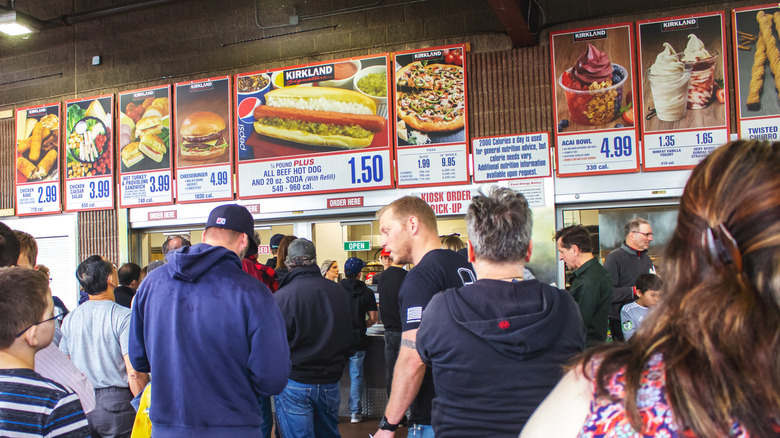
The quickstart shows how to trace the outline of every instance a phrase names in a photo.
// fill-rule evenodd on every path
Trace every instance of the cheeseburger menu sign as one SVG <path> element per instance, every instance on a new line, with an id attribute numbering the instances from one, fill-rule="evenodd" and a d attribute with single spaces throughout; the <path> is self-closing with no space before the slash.
<path id="1" fill-rule="evenodd" d="M 176 168 L 177 188 L 177 198 L 179 202 L 190 202 L 228 200 L 233 199 L 232 172 L 231 131 L 229 123 L 232 115 L 230 101 L 231 78 L 228 76 L 175 84 L 175 111 L 176 117 L 175 146 Z"/>
<path id="2" fill-rule="evenodd" d="M 275 70 L 260 71 L 236 75 L 235 81 L 237 157 L 238 195 L 242 198 L 351 191 L 392 187 L 392 130 L 388 108 L 389 72 L 389 57 L 385 55 L 338 60 Z"/>

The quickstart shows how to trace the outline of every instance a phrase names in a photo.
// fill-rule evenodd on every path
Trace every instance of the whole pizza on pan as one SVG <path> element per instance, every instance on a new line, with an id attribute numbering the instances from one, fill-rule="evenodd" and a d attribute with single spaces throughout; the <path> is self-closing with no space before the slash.
<path id="1" fill-rule="evenodd" d="M 418 61 L 407 65 L 398 70 L 396 74 L 397 98 L 397 111 L 398 117 L 411 127 L 420 131 L 431 132 L 451 131 L 463 128 L 465 124 L 464 72 L 461 66 L 445 64 L 430 64 L 426 65 Z"/>

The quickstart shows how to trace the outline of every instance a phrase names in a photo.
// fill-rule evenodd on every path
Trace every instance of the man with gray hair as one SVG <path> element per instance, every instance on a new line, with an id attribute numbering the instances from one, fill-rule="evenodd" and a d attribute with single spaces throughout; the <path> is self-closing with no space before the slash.
<path id="1" fill-rule="evenodd" d="M 416 347 L 422 361 L 432 367 L 436 390 L 432 413 L 432 426 L 437 436 L 471 436 L 516 437 L 531 414 L 562 377 L 564 364 L 585 348 L 585 334 L 577 304 L 568 293 L 536 280 L 524 280 L 524 264 L 530 260 L 532 249 L 532 213 L 524 196 L 509 189 L 496 187 L 486 195 L 481 194 L 473 198 L 466 215 L 469 242 L 468 257 L 479 279 L 474 283 L 446 290 L 434 296 L 426 308 L 417 336 Z"/>
<path id="2" fill-rule="evenodd" d="M 172 251 L 185 247 L 191 246 L 191 242 L 186 237 L 178 235 L 173 235 L 167 237 L 163 243 L 161 248 L 163 256 L 163 260 L 155 260 L 150 263 L 147 268 L 147 272 L 150 272 L 168 262 L 168 254 Z"/>
<path id="3" fill-rule="evenodd" d="M 348 358 L 353 355 L 359 338 L 358 325 L 353 320 L 348 292 L 338 284 L 323 277 L 316 262 L 316 252 L 314 244 L 308 240 L 299 238 L 290 243 L 285 261 L 290 270 L 283 280 L 274 296 L 284 318 L 290 350 L 292 369 L 286 388 L 274 398 L 276 410 L 276 425 L 283 438 L 339 437 L 338 424 L 338 412 L 340 401 L 339 382 Z"/>

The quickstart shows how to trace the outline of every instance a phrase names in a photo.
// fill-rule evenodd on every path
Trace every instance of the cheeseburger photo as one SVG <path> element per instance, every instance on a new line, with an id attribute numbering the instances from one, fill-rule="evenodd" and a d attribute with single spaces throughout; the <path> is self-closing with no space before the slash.
<path id="1" fill-rule="evenodd" d="M 367 147 L 372 143 L 374 135 L 382 131 L 386 123 L 386 119 L 376 114 L 376 105 L 373 100 L 356 91 L 325 87 L 290 87 L 276 89 L 265 94 L 266 104 L 258 106 L 254 111 L 254 127 L 257 133 L 261 135 L 303 144 L 317 146 L 327 146 L 352 149 Z"/>
<path id="2" fill-rule="evenodd" d="M 206 111 L 200 111 L 191 114 L 183 120 L 179 132 L 181 136 L 180 150 L 181 156 L 184 160 L 198 161 L 211 160 L 219 157 L 226 151 L 228 146 L 224 137 L 224 132 L 226 128 L 226 124 L 224 119 L 215 113 Z"/>

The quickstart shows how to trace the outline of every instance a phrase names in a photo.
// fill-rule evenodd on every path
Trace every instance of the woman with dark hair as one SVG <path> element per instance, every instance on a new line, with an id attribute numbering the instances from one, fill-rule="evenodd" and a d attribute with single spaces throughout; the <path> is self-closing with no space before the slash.
<path id="1" fill-rule="evenodd" d="M 693 170 L 680 201 L 677 228 L 667 245 L 661 301 L 628 343 L 606 345 L 588 350 L 546 399 L 523 430 L 522 437 L 616 436 L 637 437 L 780 437 L 780 143 L 736 141 L 716 149 Z"/>
<path id="2" fill-rule="evenodd" d="M 287 252 L 289 245 L 292 241 L 297 239 L 297 237 L 293 235 L 284 236 L 280 242 L 277 254 L 277 263 L 274 269 L 276 273 L 279 284 L 281 285 L 283 278 L 290 272 L 285 262 L 287 256 Z"/>

